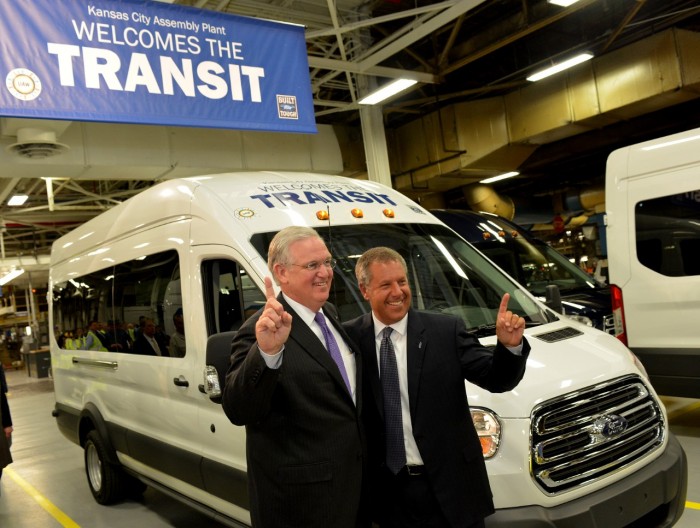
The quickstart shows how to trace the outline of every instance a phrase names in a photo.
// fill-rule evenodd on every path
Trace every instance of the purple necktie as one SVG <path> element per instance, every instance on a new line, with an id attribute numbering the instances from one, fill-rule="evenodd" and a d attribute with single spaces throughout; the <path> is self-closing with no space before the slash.
<path id="1" fill-rule="evenodd" d="M 339 347 L 332 333 L 328 327 L 323 313 L 317 312 L 314 319 L 320 327 L 324 336 L 326 346 L 332 358 L 337 366 L 349 392 L 352 394 L 352 390 L 342 357 Z"/>
<path id="2" fill-rule="evenodd" d="M 383 336 L 380 345 L 380 379 L 383 391 L 386 452 L 386 465 L 395 475 L 406 465 L 406 456 L 403 432 L 401 398 L 398 371 L 394 348 L 390 336 L 393 329 L 387 326 L 383 331 Z"/>

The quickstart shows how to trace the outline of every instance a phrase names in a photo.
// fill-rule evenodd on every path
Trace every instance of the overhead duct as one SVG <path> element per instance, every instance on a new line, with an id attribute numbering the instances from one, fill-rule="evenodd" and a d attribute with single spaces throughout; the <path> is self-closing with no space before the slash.
<path id="1" fill-rule="evenodd" d="M 436 112 L 426 115 L 397 129 L 390 138 L 390 156 L 395 188 L 413 198 L 428 193 L 442 192 L 476 182 L 487 177 L 517 169 L 540 145 L 556 141 L 676 104 L 700 97 L 700 65 L 696 51 L 700 45 L 700 34 L 692 31 L 671 29 L 593 60 L 572 71 L 537 83 L 529 84 L 504 96 L 459 103 L 443 108 L 440 115 Z"/>
<path id="2" fill-rule="evenodd" d="M 515 210 L 513 201 L 507 196 L 501 197 L 492 187 L 482 184 L 472 184 L 462 188 L 465 197 L 470 208 L 475 211 L 482 211 L 496 214 L 510 220 L 514 218 Z"/>
<path id="3" fill-rule="evenodd" d="M 54 131 L 37 128 L 26 127 L 17 130 L 17 142 L 8 146 L 7 150 L 20 156 L 31 159 L 42 159 L 54 156 L 68 150 L 69 146 L 58 142 Z"/>

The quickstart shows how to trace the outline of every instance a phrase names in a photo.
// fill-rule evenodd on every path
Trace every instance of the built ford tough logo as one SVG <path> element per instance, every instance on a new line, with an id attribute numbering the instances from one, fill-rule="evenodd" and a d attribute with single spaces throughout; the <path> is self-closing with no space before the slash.
<path id="1" fill-rule="evenodd" d="M 602 416 L 596 419 L 593 424 L 592 436 L 599 441 L 610 439 L 620 435 L 627 429 L 628 425 L 627 419 L 619 415 L 612 414 Z"/>

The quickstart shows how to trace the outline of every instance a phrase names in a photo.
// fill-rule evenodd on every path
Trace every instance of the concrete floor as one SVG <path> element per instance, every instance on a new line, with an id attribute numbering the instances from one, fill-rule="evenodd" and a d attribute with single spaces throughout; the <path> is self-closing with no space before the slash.
<path id="1" fill-rule="evenodd" d="M 127 501 L 115 506 L 100 506 L 92 498 L 85 477 L 82 450 L 61 435 L 51 414 L 54 405 L 52 380 L 29 378 L 24 370 L 6 372 L 10 389 L 9 400 L 15 427 L 13 450 L 14 463 L 6 469 L 0 482 L 0 528 L 130 528 L 134 527 L 219 528 L 223 526 L 161 493 L 149 488 L 139 501 Z M 700 526 L 700 400 L 663 398 L 671 420 L 671 428 L 685 449 L 689 463 L 689 479 L 686 509 L 676 528 L 695 528 Z"/>

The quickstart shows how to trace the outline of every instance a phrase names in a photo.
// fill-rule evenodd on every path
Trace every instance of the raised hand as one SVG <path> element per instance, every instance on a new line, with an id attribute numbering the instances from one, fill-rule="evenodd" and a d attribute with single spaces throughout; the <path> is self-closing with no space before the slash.
<path id="1" fill-rule="evenodd" d="M 256 336 L 258 346 L 264 353 L 275 354 L 280 351 L 282 347 L 287 340 L 291 329 L 292 316 L 284 310 L 284 308 L 276 298 L 270 277 L 264 277 L 265 289 L 266 303 L 263 311 L 255 326 Z"/>
<path id="2" fill-rule="evenodd" d="M 510 297 L 508 293 L 505 293 L 501 301 L 497 317 L 496 326 L 496 333 L 498 341 L 506 347 L 513 347 L 517 346 L 521 343 L 525 327 L 525 320 L 521 317 L 513 313 L 507 309 Z"/>

